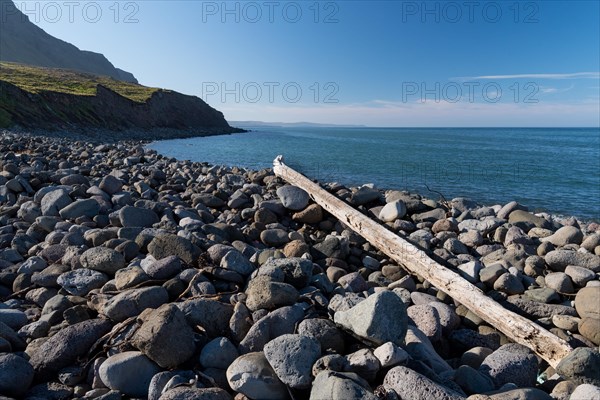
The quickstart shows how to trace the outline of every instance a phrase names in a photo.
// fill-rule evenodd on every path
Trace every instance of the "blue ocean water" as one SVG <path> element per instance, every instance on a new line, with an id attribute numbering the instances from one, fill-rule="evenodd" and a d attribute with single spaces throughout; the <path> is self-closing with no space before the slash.
<path id="1" fill-rule="evenodd" d="M 337 181 L 349 186 L 373 182 L 379 188 L 409 190 L 436 199 L 440 196 L 433 191 L 441 192 L 447 199 L 460 196 L 469 197 L 483 204 L 502 204 L 514 200 L 526 205 L 532 210 L 575 216 L 587 220 L 600 220 L 600 130 L 595 128 L 422 128 L 261 127 L 247 133 L 199 138 L 162 141 L 148 145 L 163 155 L 176 158 L 257 169 L 270 167 L 276 155 L 283 154 L 287 163 L 311 178 L 329 182 Z"/>

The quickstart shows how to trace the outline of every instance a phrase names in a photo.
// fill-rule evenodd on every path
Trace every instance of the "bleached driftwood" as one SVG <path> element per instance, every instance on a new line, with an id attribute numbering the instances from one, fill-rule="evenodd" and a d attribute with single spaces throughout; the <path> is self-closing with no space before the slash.
<path id="1" fill-rule="evenodd" d="M 355 231 L 386 254 L 409 272 L 421 276 L 433 285 L 463 305 L 514 341 L 528 347 L 554 367 L 573 349 L 566 342 L 528 319 L 506 309 L 490 298 L 481 290 L 452 271 L 433 260 L 423 251 L 353 208 L 301 174 L 284 164 L 282 156 L 278 156 L 273 163 L 275 174 L 290 183 L 306 191 L 316 203 Z"/>

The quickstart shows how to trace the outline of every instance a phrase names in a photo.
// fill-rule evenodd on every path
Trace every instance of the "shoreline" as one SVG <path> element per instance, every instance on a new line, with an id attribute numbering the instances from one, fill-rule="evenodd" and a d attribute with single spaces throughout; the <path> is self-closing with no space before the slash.
<path id="1" fill-rule="evenodd" d="M 21 371 L 21 379 L 0 380 L 0 394 L 15 397 L 51 397 L 59 389 L 65 398 L 93 398 L 104 395 L 171 399 L 205 397 L 230 400 L 238 393 L 254 399 L 257 393 L 273 393 L 273 398 L 321 400 L 343 395 L 335 387 L 348 386 L 362 398 L 376 399 L 375 392 L 409 397 L 411 393 L 437 393 L 456 400 L 500 391 L 510 398 L 565 398 L 588 382 L 600 387 L 599 371 L 600 317 L 595 305 L 600 297 L 600 226 L 596 223 L 579 225 L 575 219 L 560 221 L 533 215 L 514 202 L 488 207 L 464 198 L 437 201 L 407 192 L 325 183 L 324 188 L 412 243 L 509 310 L 518 313 L 566 341 L 574 350 L 555 369 L 417 275 L 412 275 L 310 200 L 307 193 L 276 178 L 271 169 L 252 170 L 170 158 L 144 147 L 142 141 L 104 143 L 0 132 L 0 346 L 0 378 Z M 167 389 L 170 379 L 190 384 Z"/>
<path id="2" fill-rule="evenodd" d="M 51 130 L 45 129 L 32 129 L 20 127 L 8 128 L 0 128 L 0 134 L 12 134 L 38 136 L 58 139 L 65 138 L 77 141 L 86 141 L 96 144 L 138 141 L 147 144 L 156 141 L 175 139 L 187 139 L 191 138 L 234 134 L 250 132 L 248 130 L 234 127 L 222 128 L 185 129 L 165 128 L 139 129 L 139 128 L 116 130 L 72 126 L 67 128 Z"/>

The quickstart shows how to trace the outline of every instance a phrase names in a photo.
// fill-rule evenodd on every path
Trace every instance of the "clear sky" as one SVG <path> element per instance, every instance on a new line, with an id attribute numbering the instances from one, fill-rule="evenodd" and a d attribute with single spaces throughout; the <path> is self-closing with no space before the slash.
<path id="1" fill-rule="evenodd" d="M 17 6 L 47 32 L 84 49 L 103 53 L 115 66 L 132 72 L 143 85 L 162 87 L 199 96 L 224 113 L 228 120 L 294 121 L 379 126 L 600 126 L 600 1 L 402 1 L 163 1 L 15 1 Z"/>

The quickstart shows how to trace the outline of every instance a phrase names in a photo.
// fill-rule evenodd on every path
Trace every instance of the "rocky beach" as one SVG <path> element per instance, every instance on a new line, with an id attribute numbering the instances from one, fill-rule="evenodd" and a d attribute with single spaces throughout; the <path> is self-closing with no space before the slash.
<path id="1" fill-rule="evenodd" d="M 527 347 L 518 344 L 419 276 L 412 275 L 312 201 L 307 192 L 286 183 L 269 169 L 257 171 L 167 158 L 125 136 L 109 141 L 102 133 L 72 137 L 49 137 L 2 131 L 0 141 L 0 398 L 31 399 L 118 399 L 125 398 L 223 400 L 266 399 L 366 399 L 579 400 L 600 399 L 600 224 L 532 212 L 516 202 L 485 207 L 467 198 L 431 199 L 409 192 L 320 182 L 325 189 L 426 251 L 429 256 L 462 276 L 504 307 L 541 325 L 574 348 L 554 369 Z"/>

